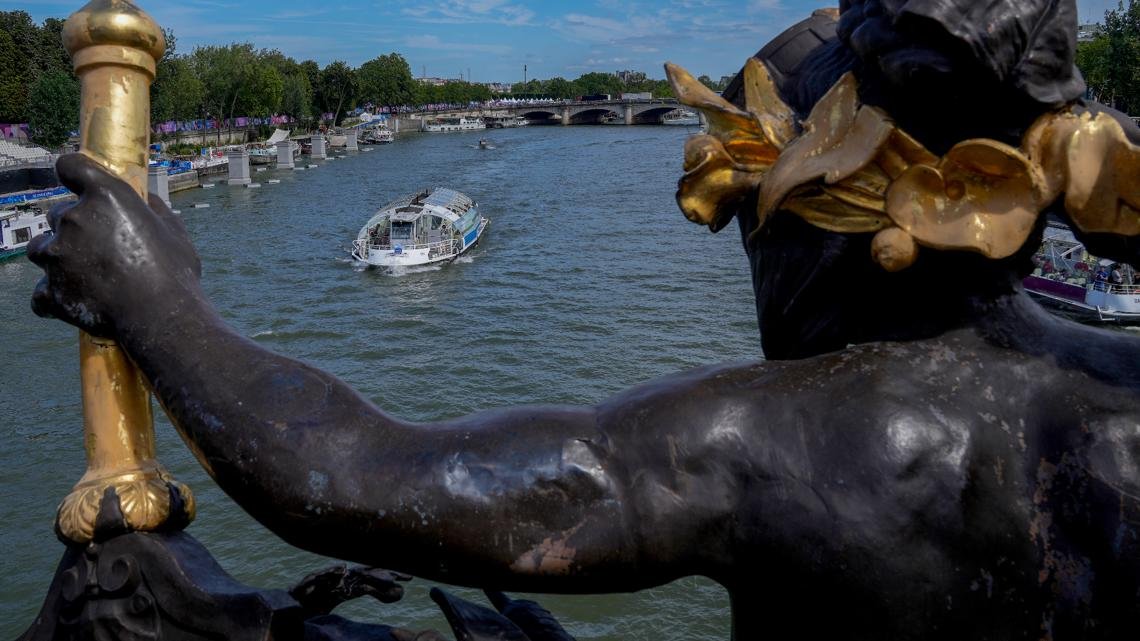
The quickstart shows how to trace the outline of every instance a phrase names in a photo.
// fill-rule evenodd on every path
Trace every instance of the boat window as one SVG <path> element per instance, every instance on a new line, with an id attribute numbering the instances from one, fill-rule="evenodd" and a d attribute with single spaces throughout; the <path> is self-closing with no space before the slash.
<path id="1" fill-rule="evenodd" d="M 21 243 L 25 243 L 29 242 L 31 237 L 30 232 L 30 228 L 21 228 L 13 230 L 14 242 L 18 244 Z"/>
<path id="2" fill-rule="evenodd" d="M 434 230 L 438 229 L 442 226 L 443 220 L 441 217 L 433 216 L 432 215 L 430 229 Z"/>
<path id="3" fill-rule="evenodd" d="M 391 237 L 393 241 L 400 240 L 410 240 L 413 232 L 413 224 L 410 222 L 393 222 L 391 225 Z"/>

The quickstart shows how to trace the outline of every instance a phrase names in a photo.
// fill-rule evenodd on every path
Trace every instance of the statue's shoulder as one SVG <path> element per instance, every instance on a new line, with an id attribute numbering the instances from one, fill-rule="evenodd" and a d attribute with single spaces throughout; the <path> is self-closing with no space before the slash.
<path id="1" fill-rule="evenodd" d="M 839 14 L 838 9 L 821 9 L 815 11 L 811 16 L 790 27 L 774 38 L 756 53 L 754 57 L 764 62 L 774 83 L 785 93 L 795 82 L 802 62 L 807 59 L 822 45 L 836 39 L 836 30 Z M 743 72 L 735 76 L 723 92 L 723 96 L 728 101 L 743 107 Z"/>

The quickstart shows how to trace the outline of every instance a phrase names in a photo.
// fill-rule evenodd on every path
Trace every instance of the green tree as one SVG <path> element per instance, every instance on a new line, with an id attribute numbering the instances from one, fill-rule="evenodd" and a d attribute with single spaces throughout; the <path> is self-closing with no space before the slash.
<path id="1" fill-rule="evenodd" d="M 29 85 L 38 75 L 39 68 L 38 60 L 40 48 L 42 42 L 39 29 L 26 11 L 19 10 L 0 12 L 0 32 L 7 33 L 19 52 L 19 60 L 21 75 L 29 79 Z"/>
<path id="2" fill-rule="evenodd" d="M 21 123 L 26 121 L 27 92 L 28 82 L 26 75 L 26 59 L 7 31 L 0 30 L 0 122 L 11 123 Z"/>
<path id="3" fill-rule="evenodd" d="M 56 149 L 68 140 L 71 132 L 79 129 L 80 90 L 78 81 L 69 74 L 61 71 L 51 71 L 41 75 L 29 91 L 28 104 L 28 121 L 33 141 L 49 149 Z"/>
<path id="4" fill-rule="evenodd" d="M 577 95 L 584 95 L 605 94 L 616 95 L 622 91 L 622 86 L 620 81 L 613 73 L 591 72 L 581 76 L 573 82 Z"/>
<path id="5" fill-rule="evenodd" d="M 315 61 L 307 60 L 299 64 L 300 69 L 306 78 L 310 88 L 310 94 L 311 98 L 310 111 L 314 116 L 318 116 L 322 112 L 319 94 L 320 78 L 320 67 Z"/>
<path id="6" fill-rule="evenodd" d="M 177 55 L 177 39 L 172 30 L 164 29 L 166 48 L 163 57 L 156 64 L 156 76 L 151 88 L 151 114 L 152 122 L 164 122 L 170 120 L 190 120 L 198 118 L 202 114 L 205 97 L 205 87 L 194 71 L 188 58 Z"/>
<path id="7" fill-rule="evenodd" d="M 57 18 L 47 18 L 38 32 L 37 61 L 37 66 L 41 72 L 60 71 L 73 75 L 73 66 L 70 57 L 62 44 L 62 35 L 64 20 Z"/>
<path id="8" fill-rule="evenodd" d="M 546 94 L 554 98 L 562 99 L 575 97 L 575 92 L 573 84 L 569 81 L 561 77 L 555 77 L 546 81 L 544 89 Z"/>
<path id="9" fill-rule="evenodd" d="M 170 120 L 194 120 L 201 114 L 205 99 L 205 87 L 192 68 L 189 60 L 184 57 L 174 57 L 160 62 L 157 67 L 156 79 L 152 85 L 151 98 L 152 122 L 162 122 Z"/>
<path id="10" fill-rule="evenodd" d="M 318 91 L 318 98 L 323 113 L 333 113 L 333 124 L 339 123 L 343 111 L 354 107 L 358 89 L 355 71 L 342 61 L 334 61 L 321 70 L 319 78 Z"/>
<path id="11" fill-rule="evenodd" d="M 280 112 L 300 120 L 309 120 L 312 116 L 313 93 L 306 74 L 298 67 L 297 71 L 283 79 L 283 91 Z"/>
<path id="12" fill-rule="evenodd" d="M 244 115 L 267 115 L 279 109 L 283 98 L 284 82 L 282 76 L 272 65 L 262 60 L 259 53 L 248 43 L 196 48 L 190 58 L 190 65 L 204 89 L 203 104 L 210 115 L 224 120 Z"/>
<path id="13" fill-rule="evenodd" d="M 360 100 L 369 101 L 377 105 L 398 105 L 407 104 L 412 101 L 415 93 L 415 81 L 407 62 L 398 52 L 380 56 L 362 64 L 358 71 Z"/>
<path id="14" fill-rule="evenodd" d="M 528 96 L 533 96 L 546 95 L 546 90 L 545 83 L 541 80 L 533 78 L 526 82 L 512 86 L 512 94 Z"/>
<path id="15" fill-rule="evenodd" d="M 1116 9 L 1106 12 L 1103 27 L 1098 35 L 1090 42 L 1081 43 L 1078 47 L 1076 60 L 1093 94 L 1102 102 L 1127 113 L 1140 113 L 1140 4 L 1129 0 L 1127 7 L 1121 1 Z"/>

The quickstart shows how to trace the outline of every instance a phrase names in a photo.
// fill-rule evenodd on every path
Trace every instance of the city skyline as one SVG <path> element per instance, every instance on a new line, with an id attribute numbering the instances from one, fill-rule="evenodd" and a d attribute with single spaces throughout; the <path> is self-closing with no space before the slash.
<path id="1" fill-rule="evenodd" d="M 773 37 L 823 4 L 817 0 L 595 0 L 588 2 L 521 0 L 443 0 L 335 1 L 319 7 L 296 0 L 182 0 L 176 3 L 137 0 L 162 26 L 174 30 L 179 53 L 189 53 L 196 46 L 249 41 L 259 48 L 277 49 L 298 60 L 313 59 L 323 66 L 340 59 L 354 67 L 381 54 L 396 52 L 404 56 L 416 77 L 468 78 L 476 82 L 517 83 L 525 78 L 577 77 L 587 72 L 642 71 L 652 78 L 663 78 L 663 62 L 671 61 L 714 79 L 737 72 L 744 60 Z M 83 4 L 78 1 L 28 0 L 0 3 L 0 10 L 26 10 L 38 23 L 49 17 L 65 17 Z M 1079 0 L 1080 22 L 1097 21 L 1116 0 Z"/>

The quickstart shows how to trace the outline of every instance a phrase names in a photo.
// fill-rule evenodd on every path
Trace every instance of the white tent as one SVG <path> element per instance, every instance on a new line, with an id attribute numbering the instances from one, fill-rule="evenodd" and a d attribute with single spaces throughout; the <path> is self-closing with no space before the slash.
<path id="1" fill-rule="evenodd" d="M 266 142 L 265 145 L 274 145 L 279 142 L 287 139 L 290 133 L 288 130 L 276 129 L 273 134 Z"/>

